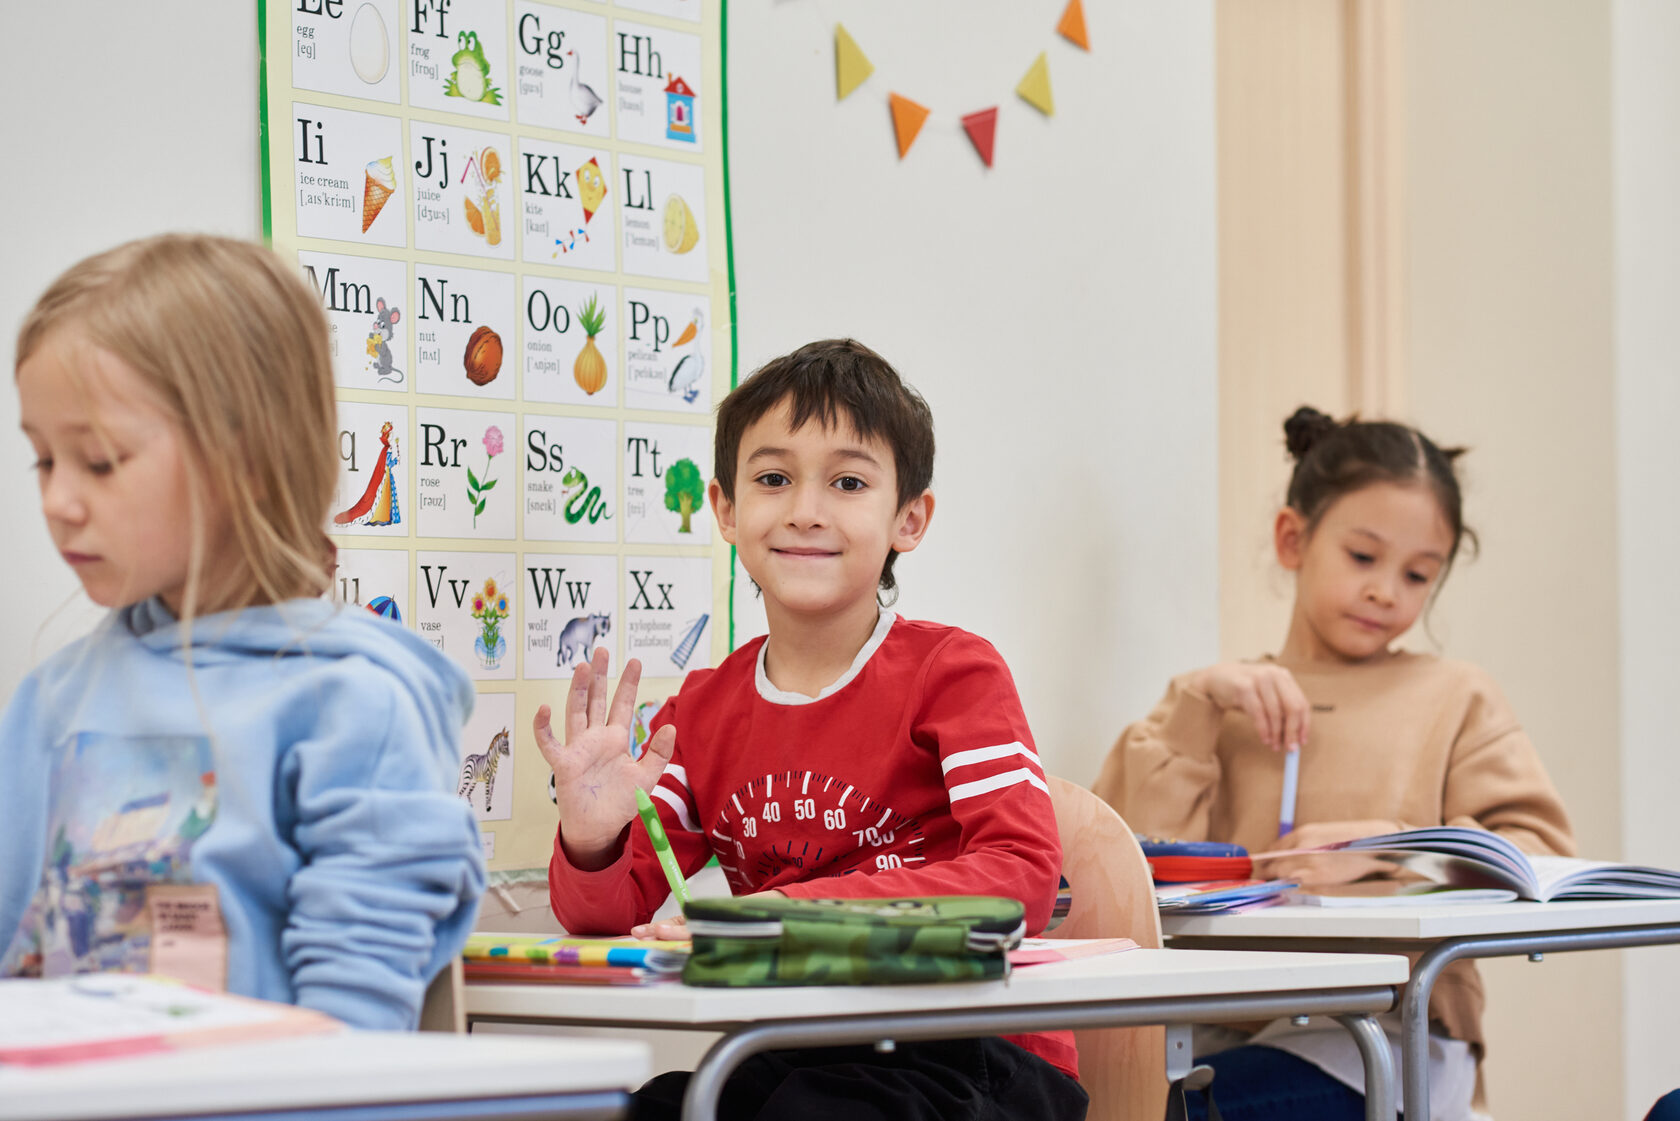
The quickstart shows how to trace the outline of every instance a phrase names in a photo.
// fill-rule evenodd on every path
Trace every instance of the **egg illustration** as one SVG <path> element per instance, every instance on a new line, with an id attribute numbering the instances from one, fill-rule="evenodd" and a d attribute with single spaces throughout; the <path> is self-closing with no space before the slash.
<path id="1" fill-rule="evenodd" d="M 357 10 L 352 20 L 349 37 L 349 49 L 351 65 L 357 76 L 366 84 L 376 84 L 384 78 L 388 70 L 390 58 L 389 44 L 385 20 L 373 3 L 363 3 Z"/>

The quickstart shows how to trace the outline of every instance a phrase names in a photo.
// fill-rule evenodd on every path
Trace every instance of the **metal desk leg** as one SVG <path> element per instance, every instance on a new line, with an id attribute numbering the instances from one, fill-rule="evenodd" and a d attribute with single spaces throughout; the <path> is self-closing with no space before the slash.
<path id="1" fill-rule="evenodd" d="M 1365 1121 L 1394 1121 L 1396 1115 L 1394 1062 L 1388 1040 L 1379 1023 L 1370 1014 L 1336 1016 L 1337 1020 L 1352 1034 L 1361 1054 L 1365 1077 Z"/>
<path id="2" fill-rule="evenodd" d="M 1441 941 L 1424 953 L 1417 962 L 1404 989 L 1401 1008 L 1403 1107 L 1405 1117 L 1418 1121 L 1429 1119 L 1428 1005 L 1434 983 L 1445 966 L 1461 958 L 1481 958 L 1672 944 L 1680 939 L 1680 924 L 1669 923 L 1632 927 L 1615 927 L 1509 935 L 1471 936 Z"/>

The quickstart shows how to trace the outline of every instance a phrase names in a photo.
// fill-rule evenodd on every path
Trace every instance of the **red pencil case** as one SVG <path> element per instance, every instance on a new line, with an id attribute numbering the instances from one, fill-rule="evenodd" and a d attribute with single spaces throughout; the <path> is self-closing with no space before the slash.
<path id="1" fill-rule="evenodd" d="M 1175 883 L 1226 880 L 1246 880 L 1252 876 L 1252 861 L 1245 847 L 1226 843 L 1173 841 L 1139 835 L 1138 839 L 1151 869 L 1153 879 L 1158 883 Z"/>

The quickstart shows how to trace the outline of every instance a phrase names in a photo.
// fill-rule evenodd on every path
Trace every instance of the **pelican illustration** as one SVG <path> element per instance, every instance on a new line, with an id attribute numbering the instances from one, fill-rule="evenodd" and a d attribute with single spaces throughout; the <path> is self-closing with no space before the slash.
<path id="1" fill-rule="evenodd" d="M 700 391 L 700 383 L 705 371 L 705 364 L 698 341 L 700 332 L 704 326 L 704 315 L 702 309 L 696 308 L 693 312 L 691 321 L 673 345 L 673 349 L 682 347 L 692 342 L 696 343 L 693 350 L 681 358 L 672 370 L 667 390 L 672 394 L 681 393 L 685 403 L 693 403 Z"/>

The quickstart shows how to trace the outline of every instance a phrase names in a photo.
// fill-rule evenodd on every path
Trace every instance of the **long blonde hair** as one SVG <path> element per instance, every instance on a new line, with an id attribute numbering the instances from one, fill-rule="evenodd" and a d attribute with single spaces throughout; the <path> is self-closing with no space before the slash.
<path id="1" fill-rule="evenodd" d="M 337 478 L 336 415 L 327 322 L 319 300 L 298 274 L 270 250 L 248 242 L 206 235 L 172 234 L 137 240 L 85 259 L 65 271 L 43 294 L 20 327 L 15 362 L 19 366 L 58 333 L 116 356 L 136 371 L 174 422 L 192 469 L 188 471 L 194 523 L 183 617 L 189 621 L 200 609 L 225 610 L 324 593 L 331 579 L 332 546 L 323 529 Z M 239 571 L 206 574 L 208 501 L 223 507 Z M 217 590 L 206 605 L 201 598 L 213 584 Z"/>

